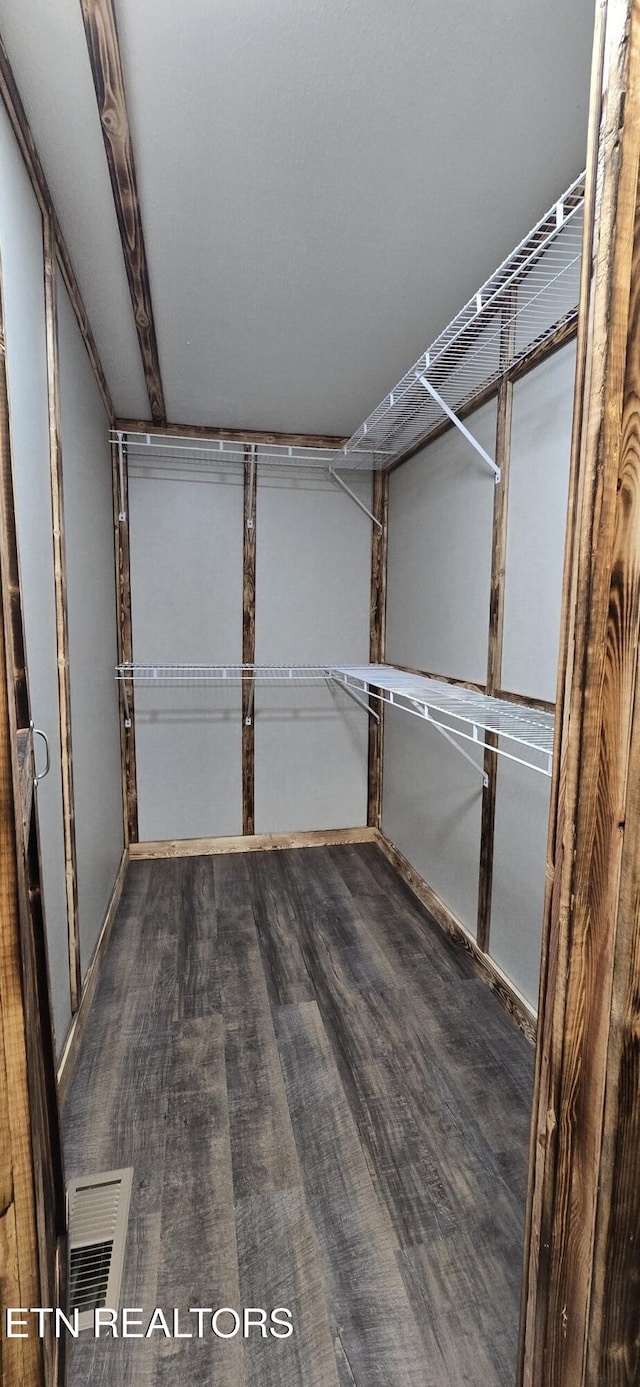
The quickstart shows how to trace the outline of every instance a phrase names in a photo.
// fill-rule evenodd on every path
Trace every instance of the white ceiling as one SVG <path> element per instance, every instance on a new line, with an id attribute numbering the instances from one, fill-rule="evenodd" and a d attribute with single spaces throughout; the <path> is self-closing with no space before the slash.
<path id="1" fill-rule="evenodd" d="M 115 0 L 167 410 L 173 422 L 349 434 L 584 165 L 593 10 L 588 0 L 353 0 Z M 149 417 L 85 45 L 79 0 L 0 0 L 0 23 L 78 275 L 119 414 Z"/>

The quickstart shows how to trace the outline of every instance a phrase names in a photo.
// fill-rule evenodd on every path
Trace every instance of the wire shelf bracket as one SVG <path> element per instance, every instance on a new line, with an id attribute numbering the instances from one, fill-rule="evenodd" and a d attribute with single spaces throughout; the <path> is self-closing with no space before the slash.
<path id="1" fill-rule="evenodd" d="M 334 468 L 330 466 L 329 471 L 329 476 L 355 503 L 381 532 L 383 527 L 380 521 L 348 485 L 337 474 Z"/>
<path id="2" fill-rule="evenodd" d="M 124 480 L 124 438 L 123 431 L 117 429 L 115 436 L 117 444 L 118 456 L 119 503 L 119 513 L 118 518 L 120 523 L 126 522 L 127 516 L 124 504 L 125 491 Z"/>
<path id="3" fill-rule="evenodd" d="M 501 469 L 490 456 L 479 442 L 463 423 L 455 412 L 446 402 L 423 373 L 418 378 L 421 384 L 446 415 L 486 463 L 494 474 L 496 485 L 501 481 Z"/>

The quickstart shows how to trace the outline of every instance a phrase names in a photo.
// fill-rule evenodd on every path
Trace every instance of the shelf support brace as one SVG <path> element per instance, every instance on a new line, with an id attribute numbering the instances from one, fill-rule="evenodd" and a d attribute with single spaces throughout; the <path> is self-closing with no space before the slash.
<path id="1" fill-rule="evenodd" d="M 119 492 L 119 499 L 120 505 L 118 518 L 121 523 L 126 522 L 127 518 L 126 512 L 124 508 L 124 496 L 125 492 L 124 485 L 124 462 L 123 439 L 123 432 L 118 429 L 117 434 L 118 462 Z"/>
<path id="2" fill-rule="evenodd" d="M 462 747 L 452 734 L 441 724 L 435 721 L 431 716 L 428 708 L 424 708 L 424 712 L 425 720 L 429 722 L 450 744 L 458 753 L 472 765 L 474 769 L 480 773 L 482 778 L 485 789 L 489 784 L 488 776 L 483 767 L 479 765 L 472 755 L 468 753 L 464 747 Z M 477 732 L 474 727 L 474 734 Z"/>
<path id="3" fill-rule="evenodd" d="M 257 450 L 254 444 L 251 449 L 251 458 L 250 479 L 248 505 L 247 529 L 252 530 L 254 527 L 254 508 L 255 486 L 256 462 L 256 454 Z"/>
<path id="4" fill-rule="evenodd" d="M 419 375 L 418 380 L 442 410 L 468 441 L 494 473 L 496 484 L 501 480 L 501 472 L 499 467 L 455 413 L 447 404 L 425 375 Z"/>
<path id="5" fill-rule="evenodd" d="M 340 679 L 336 678 L 334 674 L 328 677 L 328 683 L 333 683 L 342 689 L 365 711 L 379 723 L 380 721 L 380 716 L 368 703 L 364 697 L 362 697 L 348 685 Z"/>
<path id="6" fill-rule="evenodd" d="M 342 479 L 338 476 L 333 467 L 329 467 L 329 475 L 334 482 L 336 482 L 377 527 L 382 532 L 382 525 L 380 521 Z"/>
<path id="7" fill-rule="evenodd" d="M 255 685 L 256 677 L 254 668 L 251 679 L 251 684 L 249 698 L 246 715 L 245 716 L 245 726 L 251 726 L 253 722 L 255 691 Z"/>
<path id="8" fill-rule="evenodd" d="M 125 718 L 124 724 L 126 729 L 131 728 L 131 720 L 130 711 L 126 681 L 126 676 L 121 677 L 121 683 L 123 695 L 124 710 Z"/>

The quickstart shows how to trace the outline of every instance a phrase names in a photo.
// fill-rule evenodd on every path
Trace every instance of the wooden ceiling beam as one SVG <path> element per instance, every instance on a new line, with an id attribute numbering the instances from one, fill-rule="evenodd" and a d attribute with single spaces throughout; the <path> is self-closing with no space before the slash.
<path id="1" fill-rule="evenodd" d="M 130 292 L 152 417 L 155 423 L 163 425 L 166 415 L 141 215 L 116 21 L 112 0 L 80 0 L 92 72 Z"/>
<path id="2" fill-rule="evenodd" d="M 59 224 L 43 168 L 6 49 L 0 37 L 0 93 L 21 152 L 33 189 L 43 216 L 49 218 L 54 238 L 59 266 L 93 369 L 109 419 L 113 421 L 114 409 L 109 390 L 66 243 Z"/>
<path id="3" fill-rule="evenodd" d="M 150 425 L 147 421 L 141 420 L 117 418 L 114 426 L 123 432 L 142 433 L 175 437 L 193 437 L 205 440 L 223 440 L 245 442 L 251 444 L 269 444 L 296 447 L 312 447 L 338 450 L 347 441 L 345 436 L 320 435 L 237 429 L 180 424 Z"/>

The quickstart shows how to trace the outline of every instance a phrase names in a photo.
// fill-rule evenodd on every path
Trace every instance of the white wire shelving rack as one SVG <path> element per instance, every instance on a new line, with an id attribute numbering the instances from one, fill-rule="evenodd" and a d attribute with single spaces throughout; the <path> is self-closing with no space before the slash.
<path id="1" fill-rule="evenodd" d="M 435 728 L 479 771 L 486 783 L 484 769 L 460 744 L 459 739 L 471 742 L 546 775 L 550 775 L 553 749 L 554 718 L 551 714 L 422 676 L 409 674 L 390 665 L 374 664 L 359 665 L 175 664 L 147 664 L 126 663 L 116 666 L 116 677 L 122 688 L 126 725 L 130 726 L 129 692 L 136 687 L 199 687 L 207 685 L 239 685 L 248 680 L 251 687 L 245 719 L 249 725 L 253 720 L 255 686 L 264 685 L 316 685 L 328 681 L 338 686 L 378 721 L 379 715 L 369 701 L 377 700 L 419 717 Z M 496 746 L 487 742 L 487 732 L 498 738 Z"/>
<path id="2" fill-rule="evenodd" d="M 475 294 L 333 457 L 331 467 L 382 471 L 416 447 L 445 413 L 456 423 L 499 481 L 497 464 L 458 419 L 467 401 L 493 385 L 562 321 L 578 312 L 585 178 L 584 172 L 576 179 L 527 236 Z"/>
<path id="3" fill-rule="evenodd" d="M 182 476 L 201 477 L 252 461 L 252 497 L 256 466 L 320 470 L 342 488 L 379 529 L 381 524 L 362 499 L 347 484 L 339 471 L 381 471 L 419 447 L 444 414 L 456 425 L 498 482 L 499 466 L 460 418 L 467 404 L 492 386 L 538 343 L 544 340 L 563 321 L 578 314 L 585 175 L 578 177 L 525 238 L 474 295 L 340 449 L 256 442 L 235 438 L 205 439 L 200 436 L 148 433 L 138 430 L 110 430 L 110 439 L 118 447 L 121 521 L 127 521 L 124 506 L 124 449 L 130 475 Z M 253 526 L 252 507 L 246 525 Z"/>
<path id="4" fill-rule="evenodd" d="M 374 698 L 423 719 L 443 733 L 486 779 L 483 768 L 456 743 L 458 738 L 471 742 L 483 750 L 487 749 L 549 776 L 552 768 L 554 718 L 552 714 L 423 676 L 410 674 L 389 665 L 332 666 L 332 678 L 346 688 Z M 486 733 L 495 734 L 499 741 L 495 746 L 487 742 Z"/>

